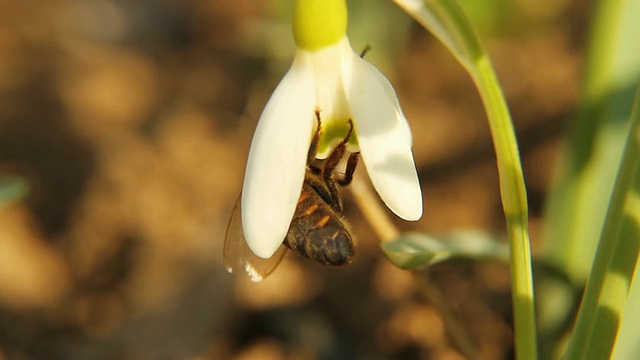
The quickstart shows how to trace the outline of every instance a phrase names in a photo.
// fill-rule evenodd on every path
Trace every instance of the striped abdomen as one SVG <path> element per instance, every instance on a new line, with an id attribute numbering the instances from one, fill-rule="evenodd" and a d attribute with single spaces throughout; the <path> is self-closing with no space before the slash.
<path id="1" fill-rule="evenodd" d="M 354 253 L 354 243 L 346 222 L 336 210 L 335 205 L 326 202 L 310 184 L 305 180 L 298 204 L 284 243 L 287 247 L 303 256 L 326 265 L 341 265 L 349 263 Z"/>

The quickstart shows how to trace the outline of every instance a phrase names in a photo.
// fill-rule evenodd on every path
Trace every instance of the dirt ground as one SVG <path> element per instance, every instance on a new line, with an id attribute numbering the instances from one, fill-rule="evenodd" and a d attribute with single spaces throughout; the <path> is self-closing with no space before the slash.
<path id="1" fill-rule="evenodd" d="M 29 184 L 29 194 L 22 200 L 0 210 L 0 359 L 463 359 L 455 334 L 460 332 L 480 359 L 513 359 L 512 317 L 508 267 L 495 263 L 449 262 L 432 267 L 428 273 L 413 273 L 396 268 L 382 255 L 377 237 L 347 193 L 346 214 L 358 239 L 357 257 L 350 266 L 331 270 L 289 254 L 272 276 L 257 285 L 249 282 L 244 275 L 231 276 L 222 267 L 222 246 L 227 222 L 242 185 L 249 144 L 262 107 L 285 69 L 289 54 L 276 62 L 273 47 L 260 36 L 282 32 L 275 3 L 261 0 L 222 1 L 116 0 L 0 1 L 0 176 L 22 176 Z M 425 213 L 421 220 L 412 224 L 393 218 L 400 229 L 435 233 L 463 229 L 483 229 L 496 234 L 505 234 L 493 149 L 482 105 L 469 77 L 441 45 L 416 24 L 409 22 L 403 48 L 389 55 L 392 65 L 384 68 L 395 85 L 413 132 L 415 156 L 424 193 Z M 520 143 L 531 205 L 531 235 L 535 245 L 540 233 L 540 219 L 562 133 L 575 107 L 589 10 L 582 1 L 543 1 L 548 7 L 521 0 L 514 2 L 519 18 L 482 31 L 510 105 Z"/>

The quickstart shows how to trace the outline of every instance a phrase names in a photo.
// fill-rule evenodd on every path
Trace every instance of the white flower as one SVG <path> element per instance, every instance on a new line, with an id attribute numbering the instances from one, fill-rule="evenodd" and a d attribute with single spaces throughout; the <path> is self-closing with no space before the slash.
<path id="1" fill-rule="evenodd" d="M 330 133 L 324 129 L 346 127 L 348 120 L 352 119 L 358 144 L 350 147 L 358 146 L 366 169 L 377 192 L 389 208 L 397 215 L 406 220 L 418 220 L 422 214 L 422 196 L 411 148 L 411 133 L 392 85 L 378 70 L 354 53 L 346 36 L 336 44 L 317 50 L 298 49 L 291 67 L 274 92 L 261 115 L 251 146 L 246 171 L 242 197 L 242 222 L 247 244 L 256 255 L 265 258 L 271 257 L 281 244 L 287 233 L 302 187 L 306 166 L 306 157 L 316 125 L 314 112 L 317 108 L 321 112 L 323 134 Z M 334 143 L 344 137 L 344 133 L 332 139 L 322 139 Z M 318 157 L 325 157 L 331 150 L 326 148 Z"/>

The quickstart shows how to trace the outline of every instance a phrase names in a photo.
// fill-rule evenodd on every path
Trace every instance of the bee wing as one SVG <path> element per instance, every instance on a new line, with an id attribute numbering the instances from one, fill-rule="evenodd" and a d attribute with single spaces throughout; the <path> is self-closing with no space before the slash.
<path id="1" fill-rule="evenodd" d="M 242 228 L 241 213 L 241 202 L 239 198 L 234 207 L 227 229 L 225 237 L 223 253 L 223 260 L 225 268 L 231 273 L 238 269 L 243 269 L 250 275 L 252 282 L 259 282 L 273 272 L 282 260 L 286 253 L 287 249 L 283 244 L 270 259 L 264 259 L 257 256 L 251 251 L 246 242 Z"/>

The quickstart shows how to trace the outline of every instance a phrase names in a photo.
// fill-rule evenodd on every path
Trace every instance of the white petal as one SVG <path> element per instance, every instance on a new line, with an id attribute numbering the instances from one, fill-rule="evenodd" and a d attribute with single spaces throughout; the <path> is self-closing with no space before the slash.
<path id="1" fill-rule="evenodd" d="M 316 82 L 316 93 L 317 107 L 320 111 L 321 119 L 323 130 L 329 128 L 333 122 L 343 122 L 351 116 L 344 92 L 343 82 L 341 68 L 345 58 L 350 61 L 350 57 L 353 52 L 350 47 L 346 35 L 341 41 L 334 45 L 315 51 L 309 52 L 309 56 L 312 60 Z M 329 155 L 330 151 L 333 146 L 329 146 L 319 150 L 315 157 L 323 159 Z M 328 142 L 335 146 L 343 139 L 340 137 L 333 139 L 324 138 L 322 142 Z"/>
<path id="2" fill-rule="evenodd" d="M 288 230 L 301 190 L 306 167 L 306 157 L 314 124 L 315 90 L 313 71 L 308 55 L 297 53 L 291 68 L 282 80 L 270 98 L 259 120 L 252 142 L 247 164 L 242 199 L 242 223 L 246 241 L 251 250 L 259 257 L 268 258 L 272 256 L 282 243 Z"/>
<path id="3" fill-rule="evenodd" d="M 350 116 L 349 109 L 345 101 L 345 96 L 343 88 L 341 68 L 343 61 L 350 61 L 350 57 L 353 52 L 350 47 L 346 36 L 337 44 L 314 52 L 310 57 L 312 58 L 316 83 L 316 97 L 318 104 L 324 123 L 328 121 L 343 121 Z"/>
<path id="4" fill-rule="evenodd" d="M 374 187 L 387 206 L 397 215 L 406 220 L 418 220 L 422 215 L 422 195 L 411 147 L 411 133 L 407 122 L 399 106 L 399 102 L 393 88 L 388 80 L 374 67 L 354 54 L 350 65 L 345 65 L 343 69 L 347 99 L 352 113 L 362 157 Z"/>

